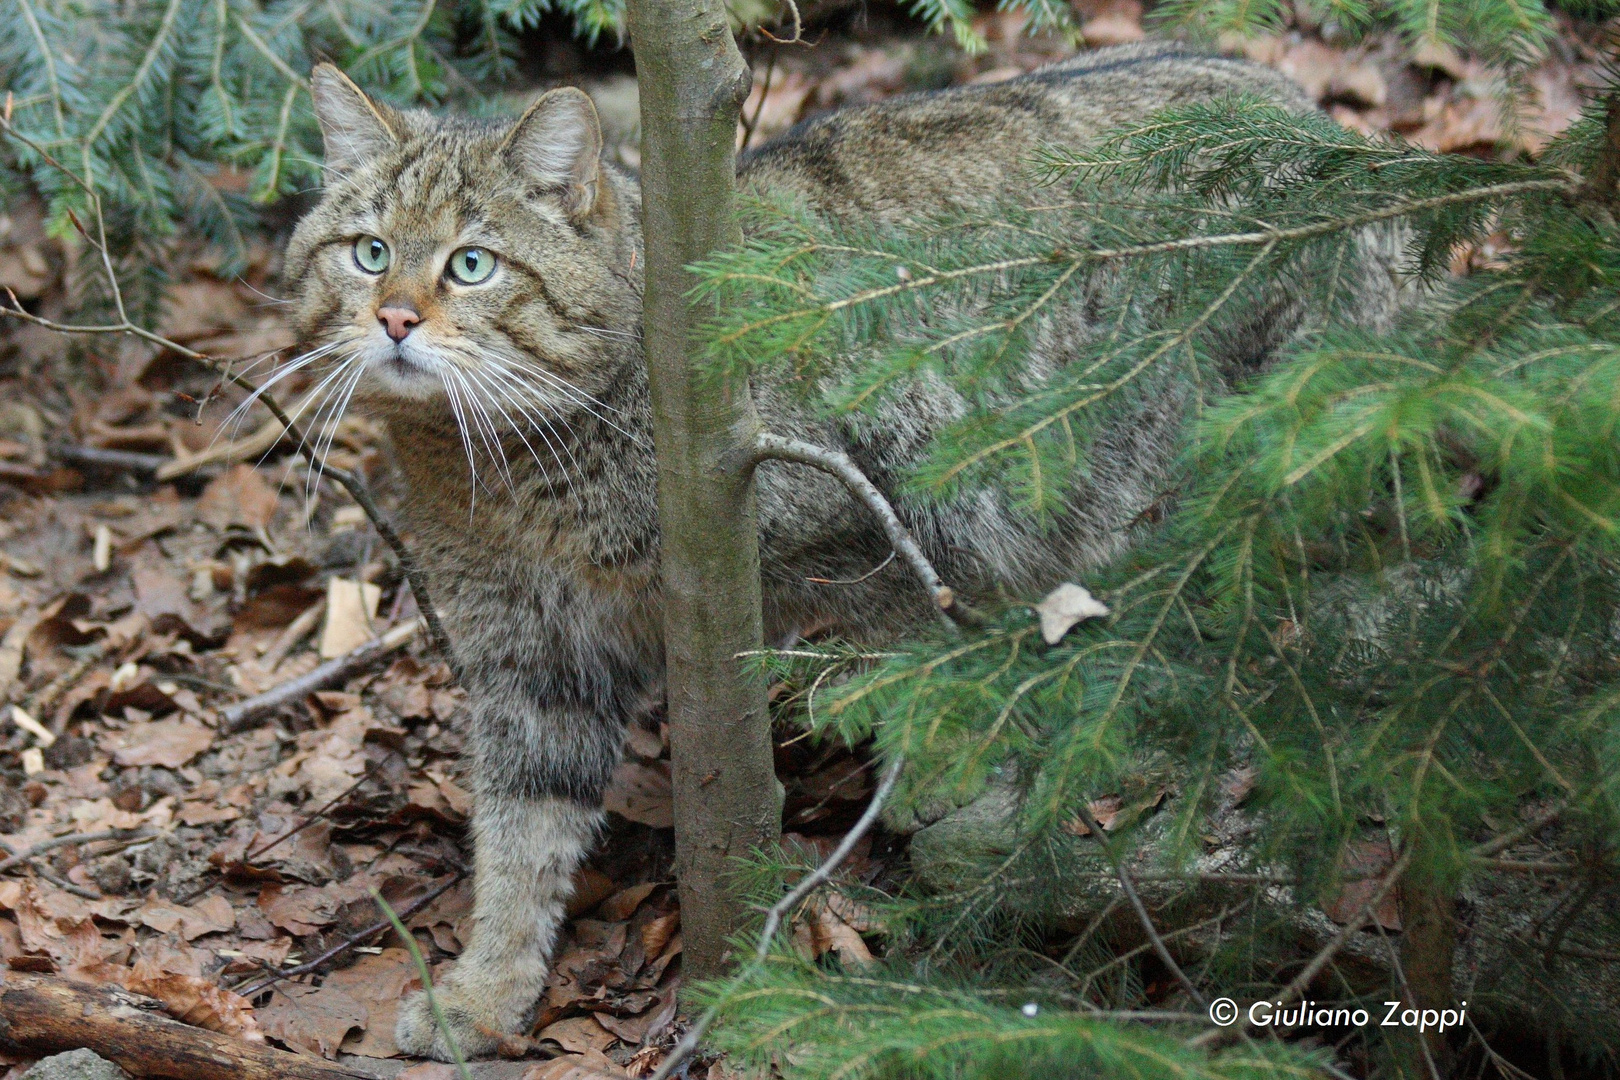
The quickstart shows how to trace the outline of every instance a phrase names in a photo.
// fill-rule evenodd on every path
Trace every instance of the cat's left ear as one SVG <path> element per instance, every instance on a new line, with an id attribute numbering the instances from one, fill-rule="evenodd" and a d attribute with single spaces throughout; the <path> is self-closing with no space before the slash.
<path id="1" fill-rule="evenodd" d="M 590 216 L 600 193 L 602 136 L 597 112 L 590 98 L 577 88 L 565 87 L 550 91 L 533 104 L 514 126 L 501 145 L 501 150 L 530 176 L 563 189 L 565 206 L 572 220 L 581 221 Z"/>

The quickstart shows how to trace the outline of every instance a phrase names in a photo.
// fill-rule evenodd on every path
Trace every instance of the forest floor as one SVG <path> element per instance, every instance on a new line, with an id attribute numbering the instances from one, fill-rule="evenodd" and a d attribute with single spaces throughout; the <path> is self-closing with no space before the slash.
<path id="1" fill-rule="evenodd" d="M 461 690 L 419 635 L 356 676 L 232 733 L 222 710 L 293 679 L 417 616 L 397 562 L 341 487 L 312 479 L 290 446 L 251 438 L 266 414 L 226 426 L 237 392 L 186 360 L 127 338 L 68 339 L 14 323 L 0 334 L 0 838 L 0 960 L 14 970 L 50 972 L 150 993 L 187 1021 L 409 1080 L 454 1076 L 448 1066 L 403 1061 L 392 1040 L 397 1000 L 419 983 L 404 941 L 381 925 L 374 890 L 398 910 L 437 976 L 450 970 L 468 935 L 470 799 L 459 761 Z M 634 730 L 609 797 L 610 829 L 579 879 L 550 985 L 530 1034 L 551 1058 L 479 1064 L 475 1077 L 543 1080 L 651 1073 L 679 1035 L 680 915 L 673 885 L 668 741 L 656 711 Z M 1546 61 L 1528 73 L 1523 114 L 1506 114 L 1495 78 L 1477 61 L 1444 51 L 1412 57 L 1389 37 L 1346 46 L 1329 26 L 1305 26 L 1240 48 L 1297 80 L 1340 122 L 1363 131 L 1392 131 L 1442 152 L 1533 155 L 1574 119 L 1602 61 L 1597 30 L 1571 24 Z M 1062 40 L 1024 37 L 1016 16 L 984 15 L 985 54 L 968 58 L 901 21 L 860 14 L 807 32 L 804 44 L 751 43 L 756 87 L 743 112 L 751 146 L 817 111 L 919 89 L 1008 78 L 1073 52 Z M 225 281 L 202 252 L 178 261 L 157 326 L 167 337 L 212 356 L 263 357 L 294 343 L 276 311 L 276 240 L 266 238 L 250 271 Z M 777 765 L 789 794 L 784 828 L 809 858 L 828 851 L 858 815 L 871 787 L 865 762 L 845 749 L 805 744 L 784 724 Z M 0 281 L 37 313 L 64 312 L 74 254 L 43 235 L 36 208 L 19 201 L 0 220 Z M 332 434 L 331 462 L 367 474 L 387 504 L 396 493 L 383 434 L 362 418 L 345 417 Z M 578 79 L 598 97 L 614 154 L 636 164 L 633 81 L 597 72 Z M 881 943 L 824 905 L 794 929 L 801 948 L 858 958 Z M 1086 7 L 1089 47 L 1139 39 L 1142 12 L 1134 0 L 1108 0 Z M 890 880 L 904 845 L 881 837 L 843 870 L 868 882 Z M 20 1077 L 28 1062 L 0 1057 L 0 1076 Z M 724 1062 L 702 1063 L 689 1076 L 726 1077 Z M 1460 254 L 1457 272 L 1491 251 Z"/>

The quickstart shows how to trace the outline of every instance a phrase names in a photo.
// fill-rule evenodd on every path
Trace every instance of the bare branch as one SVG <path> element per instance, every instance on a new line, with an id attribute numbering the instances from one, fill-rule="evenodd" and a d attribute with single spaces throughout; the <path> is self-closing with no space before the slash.
<path id="1" fill-rule="evenodd" d="M 756 437 L 752 464 L 771 459 L 790 461 L 815 467 L 839 479 L 854 497 L 877 517 L 892 547 L 912 570 L 940 612 L 955 625 L 981 625 L 983 616 L 957 598 L 953 590 L 945 584 L 916 540 L 898 516 L 889 500 L 870 480 L 847 454 L 794 438 L 761 432 Z"/>
<path id="2" fill-rule="evenodd" d="M 1202 1008 L 1206 1007 L 1205 999 L 1168 950 L 1141 898 L 1130 873 L 1123 860 L 1114 850 L 1101 825 L 1082 801 L 1078 806 L 1078 815 L 1113 866 L 1125 896 L 1133 908 L 1157 955 L 1191 998 Z"/>
<path id="3" fill-rule="evenodd" d="M 114 840 L 135 840 L 144 839 L 155 834 L 149 829 L 115 830 L 85 834 L 72 834 L 43 841 L 0 861 L 1 873 L 45 853 L 62 847 Z"/>
<path id="4" fill-rule="evenodd" d="M 282 707 L 300 700 L 311 693 L 341 682 L 380 658 L 408 643 L 422 628 L 423 620 L 413 619 L 339 657 L 333 659 L 302 676 L 281 684 L 264 693 L 227 707 L 222 711 L 220 729 L 223 734 L 234 732 L 255 721 L 270 715 Z"/>

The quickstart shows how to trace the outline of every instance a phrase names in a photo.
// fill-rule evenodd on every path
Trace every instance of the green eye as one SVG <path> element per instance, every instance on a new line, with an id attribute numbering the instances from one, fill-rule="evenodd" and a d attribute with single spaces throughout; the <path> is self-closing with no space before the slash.
<path id="1" fill-rule="evenodd" d="M 478 284 L 488 279 L 495 269 L 496 259 L 492 252 L 478 247 L 465 247 L 454 251 L 450 257 L 447 269 L 452 278 L 460 283 L 470 285 Z"/>
<path id="2" fill-rule="evenodd" d="M 365 236 L 357 240 L 355 247 L 355 258 L 358 265 L 365 271 L 375 274 L 382 273 L 389 266 L 390 252 L 386 243 L 379 238 L 372 236 Z"/>

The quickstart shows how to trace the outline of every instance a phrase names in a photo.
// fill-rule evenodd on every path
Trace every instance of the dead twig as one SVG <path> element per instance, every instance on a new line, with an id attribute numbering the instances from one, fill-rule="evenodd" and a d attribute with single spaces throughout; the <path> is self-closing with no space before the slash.
<path id="1" fill-rule="evenodd" d="M 66 444 L 60 444 L 50 447 L 50 455 L 66 464 L 87 466 L 93 468 L 124 471 L 148 475 L 156 473 L 173 459 L 164 455 Z"/>
<path id="2" fill-rule="evenodd" d="M 314 972 L 321 966 L 342 953 L 359 945 L 372 936 L 390 927 L 391 923 L 385 919 L 350 936 L 313 959 L 290 969 L 273 973 L 271 977 L 250 988 L 235 992 L 250 1000 L 277 982 Z M 449 880 L 408 904 L 397 913 L 401 919 L 408 918 L 424 908 L 465 878 L 466 874 L 463 870 L 453 873 Z"/>
<path id="3" fill-rule="evenodd" d="M 802 27 L 802 17 L 796 0 L 781 0 L 788 9 L 792 29 L 790 34 L 784 38 L 776 36 L 762 26 L 759 27 L 759 33 L 777 45 L 808 44 L 803 40 Z"/>
<path id="4" fill-rule="evenodd" d="M 312 693 L 343 682 L 379 659 L 404 646 L 419 633 L 423 625 L 423 619 L 414 619 L 388 630 L 385 634 L 319 666 L 306 674 L 281 684 L 265 692 L 225 708 L 221 713 L 220 731 L 224 734 L 233 733 L 258 720 L 270 716 L 283 707 L 301 700 Z"/>
<path id="5" fill-rule="evenodd" d="M 1078 806 L 1078 815 L 1113 867 L 1124 894 L 1134 910 L 1157 955 L 1191 998 L 1202 1008 L 1207 1007 L 1206 1000 L 1170 953 L 1141 898 L 1130 873 L 1100 825 L 1083 801 Z"/>
<path id="6" fill-rule="evenodd" d="M 884 775 L 868 806 L 851 830 L 821 865 L 803 878 L 769 910 L 757 943 L 754 956 L 748 966 L 734 977 L 733 986 L 740 985 L 753 975 L 768 957 L 771 944 L 785 917 L 814 890 L 831 879 L 832 875 L 877 820 L 904 767 L 905 756 L 897 756 Z M 720 1005 L 716 1004 L 710 1006 L 692 1026 L 651 1076 L 650 1080 L 668 1080 L 695 1052 L 702 1038 L 718 1014 Z"/>
<path id="7" fill-rule="evenodd" d="M 876 575 L 893 562 L 896 557 L 896 552 L 892 549 L 884 559 L 870 570 L 853 579 L 832 579 L 817 577 L 805 577 L 806 582 L 813 584 L 826 585 L 852 585 L 861 583 Z"/>
<path id="8" fill-rule="evenodd" d="M 892 547 L 903 559 L 927 591 L 939 612 L 953 624 L 973 626 L 983 624 L 983 616 L 958 599 L 952 589 L 945 584 L 916 540 L 901 520 L 888 499 L 846 453 L 797 439 L 760 431 L 755 440 L 752 464 L 773 459 L 808 465 L 826 472 L 841 481 L 853 497 L 868 508 L 878 519 Z"/>
<path id="9" fill-rule="evenodd" d="M 62 847 L 113 840 L 134 840 L 143 839 L 157 835 L 152 829 L 112 830 L 87 834 L 71 834 L 43 841 L 0 861 L 0 872 L 4 872 L 48 852 Z"/>

